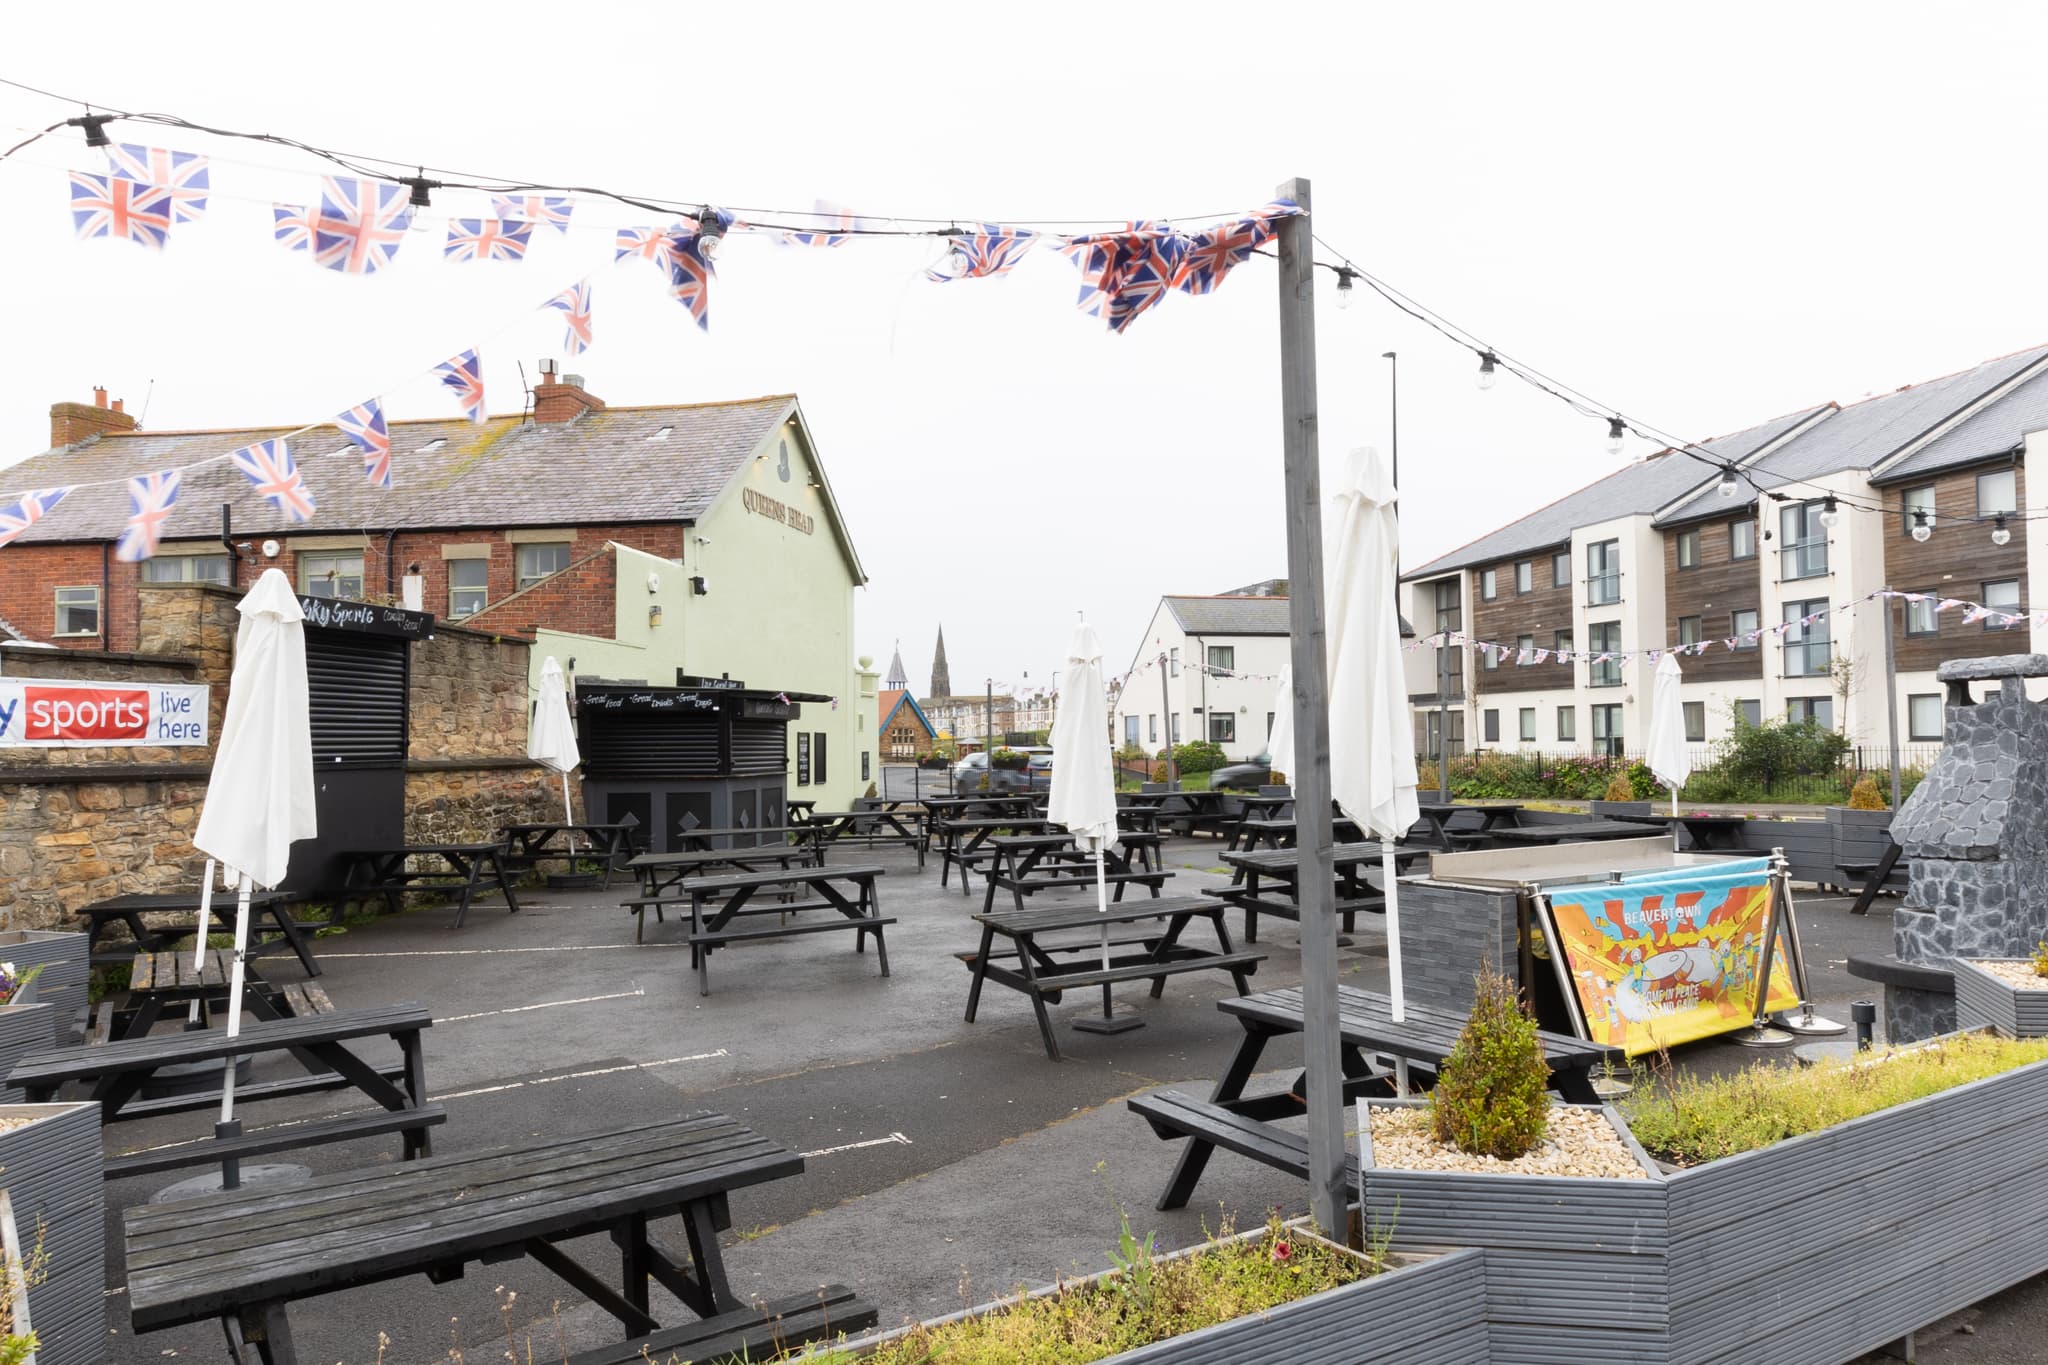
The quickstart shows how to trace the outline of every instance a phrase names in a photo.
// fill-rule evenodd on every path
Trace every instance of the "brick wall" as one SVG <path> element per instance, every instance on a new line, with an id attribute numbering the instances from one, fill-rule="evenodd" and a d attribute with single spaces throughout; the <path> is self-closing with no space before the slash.
<path id="1" fill-rule="evenodd" d="M 411 562 L 420 565 L 425 609 L 444 618 L 449 610 L 449 562 L 443 558 L 443 547 L 488 545 L 488 603 L 501 605 L 517 591 L 518 544 L 506 539 L 506 532 L 485 530 L 470 532 L 412 532 L 399 534 L 395 543 L 395 562 L 401 576 Z M 665 559 L 682 559 L 684 552 L 685 527 L 674 524 L 648 526 L 563 527 L 560 541 L 570 544 L 569 563 L 575 564 L 601 552 L 607 542 L 615 541 Z M 524 630 L 534 624 L 572 632 L 610 635 L 613 627 L 613 601 L 608 594 L 600 605 L 570 598 L 561 603 L 571 619 L 558 620 L 539 614 L 531 592 L 490 617 L 491 628 Z M 382 564 L 373 568 L 366 562 L 366 590 L 376 593 L 383 590 Z"/>
<path id="2" fill-rule="evenodd" d="M 580 561 L 573 561 L 570 568 L 514 596 L 494 603 L 466 620 L 472 625 L 484 629 L 498 628 L 528 631 L 543 625 L 558 630 L 608 639 L 615 638 L 617 558 L 607 545 Z"/>
<path id="3" fill-rule="evenodd" d="M 140 578 L 140 566 L 112 560 L 110 548 L 98 544 L 56 545 L 11 545 L 9 554 L 0 557 L 0 615 L 32 639 L 74 649 L 98 650 L 103 647 L 101 634 L 57 637 L 55 593 L 59 587 L 104 588 L 102 610 L 107 611 L 105 647 L 122 652 L 137 648 L 136 586 Z"/>

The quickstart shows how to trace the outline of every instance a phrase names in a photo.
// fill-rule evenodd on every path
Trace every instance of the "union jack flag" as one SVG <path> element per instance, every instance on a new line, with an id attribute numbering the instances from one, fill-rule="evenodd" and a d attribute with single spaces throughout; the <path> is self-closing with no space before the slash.
<path id="1" fill-rule="evenodd" d="M 530 222 L 493 218 L 480 219 L 455 219 L 450 221 L 444 257 L 457 261 L 522 261 L 529 244 L 534 225 Z"/>
<path id="2" fill-rule="evenodd" d="M 138 182 L 167 190 L 173 202 L 175 222 L 197 221 L 204 213 L 210 188 L 209 160 L 201 155 L 131 144 L 115 144 L 108 149 L 109 168 L 114 177 Z"/>
<path id="3" fill-rule="evenodd" d="M 324 177 L 321 207 L 312 224 L 314 263 L 343 273 L 370 274 L 391 262 L 412 220 L 405 186 L 385 182 L 341 177 Z"/>
<path id="4" fill-rule="evenodd" d="M 1112 332 L 1123 332 L 1137 316 L 1160 303 L 1179 277 L 1188 244 L 1187 239 L 1167 224 L 1136 220 L 1120 231 L 1067 238 L 1060 249 L 1081 268 L 1083 277 L 1078 303 L 1082 311 L 1104 319 Z"/>
<path id="5" fill-rule="evenodd" d="M 826 221 L 817 229 L 784 231 L 779 235 L 782 245 L 818 247 L 838 247 L 851 240 L 855 230 L 869 226 L 869 221 L 857 216 L 850 210 L 821 199 L 815 201 L 813 216 Z"/>
<path id="6" fill-rule="evenodd" d="M 274 238 L 292 251 L 310 251 L 313 239 L 311 218 L 304 206 L 273 204 L 274 226 Z"/>
<path id="7" fill-rule="evenodd" d="M 149 559 L 155 554 L 167 519 L 179 496 L 180 470 L 172 469 L 129 478 L 128 489 L 131 500 L 131 513 L 126 526 L 116 545 L 115 557 L 124 562 L 137 562 Z"/>
<path id="8" fill-rule="evenodd" d="M 551 226 L 566 235 L 574 203 L 569 198 L 537 195 L 493 195 L 492 202 L 494 214 L 502 220 Z"/>
<path id="9" fill-rule="evenodd" d="M 241 470 L 258 492 L 294 522 L 310 521 L 316 508 L 313 494 L 307 488 L 284 439 L 274 438 L 237 450 L 231 458 L 236 467 Z"/>
<path id="10" fill-rule="evenodd" d="M 130 180 L 70 171 L 71 210 L 78 238 L 121 237 L 153 249 L 161 249 L 166 243 L 172 220 L 173 204 L 169 190 Z"/>
<path id="11" fill-rule="evenodd" d="M 478 352 L 472 348 L 438 365 L 435 370 L 442 384 L 456 393 L 466 415 L 474 423 L 480 424 L 486 421 L 484 390 Z"/>
<path id="12" fill-rule="evenodd" d="M 545 306 L 564 311 L 566 324 L 564 347 L 566 354 L 571 357 L 581 355 L 592 343 L 592 290 L 588 279 L 578 282 L 549 300 Z"/>
<path id="13" fill-rule="evenodd" d="M 1190 237 L 1177 287 L 1195 296 L 1213 292 L 1230 271 L 1273 237 L 1276 230 L 1275 217 L 1261 211 L 1247 217 L 1220 224 L 1196 233 Z M 1290 204 L 1290 211 L 1299 211 Z"/>
<path id="14" fill-rule="evenodd" d="M 335 422 L 340 431 L 361 453 L 365 472 L 369 483 L 388 490 L 392 485 L 390 436 L 380 400 L 373 398 L 335 417 Z"/>
<path id="15" fill-rule="evenodd" d="M 681 232 L 672 233 L 666 241 L 672 296 L 687 308 L 701 329 L 708 330 L 708 284 L 716 272 L 694 225 L 685 223 Z"/>
<path id="16" fill-rule="evenodd" d="M 10 544 L 56 506 L 72 490 L 66 486 L 25 493 L 15 502 L 0 509 L 0 547 Z"/>
<path id="17" fill-rule="evenodd" d="M 936 282 L 973 278 L 988 278 L 1007 274 L 1031 247 L 1039 234 L 1023 229 L 982 222 L 972 232 L 951 238 L 948 255 L 937 266 L 927 272 L 927 278 Z"/>
<path id="18" fill-rule="evenodd" d="M 632 257 L 648 260 L 666 272 L 669 267 L 669 244 L 671 237 L 692 231 L 685 223 L 677 222 L 666 229 L 650 228 L 627 228 L 618 230 L 615 241 L 615 263 Z"/>

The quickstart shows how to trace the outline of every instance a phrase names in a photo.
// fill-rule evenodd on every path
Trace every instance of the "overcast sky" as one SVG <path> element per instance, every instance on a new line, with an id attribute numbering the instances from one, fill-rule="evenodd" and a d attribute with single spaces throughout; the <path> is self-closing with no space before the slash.
<path id="1" fill-rule="evenodd" d="M 869 215 L 1002 220 L 1217 215 L 1255 207 L 1294 174 L 1313 181 L 1316 233 L 1364 267 L 1513 354 L 1659 427 L 1700 439 L 1827 399 L 1849 401 L 2048 340 L 2047 181 L 2036 170 L 2046 8 L 2024 4 L 1162 6 L 1142 11 L 870 5 L 414 6 L 351 17 L 275 5 L 103 3 L 13 13 L 0 75 L 80 98 L 434 166 L 766 210 L 837 200 Z M 1159 594 L 1218 592 L 1285 572 L 1273 265 L 1255 259 L 1210 298 L 1173 297 L 1117 337 L 1075 309 L 1075 268 L 1043 250 L 1003 281 L 922 282 L 940 248 L 916 237 L 806 252 L 735 237 L 721 256 L 708 335 L 698 332 L 645 263 L 610 264 L 612 231 L 656 216 L 593 199 L 517 266 L 442 262 L 439 215 L 484 213 L 481 195 L 438 195 L 432 228 L 371 280 L 324 272 L 271 243 L 268 202 L 314 195 L 318 164 L 286 149 L 115 124 L 115 136 L 211 154 L 216 204 L 159 256 L 124 243 L 72 241 L 62 168 L 101 169 L 70 129 L 0 165 L 0 258 L 9 284 L 0 463 L 44 448 L 48 405 L 108 385 L 156 429 L 313 421 L 382 392 L 394 417 L 449 414 L 453 399 L 416 375 L 471 343 L 483 346 L 492 411 L 519 409 L 519 363 L 559 354 L 558 315 L 528 310 L 586 273 L 595 280 L 597 345 L 573 365 L 612 404 L 799 394 L 872 583 L 858 600 L 859 649 L 884 666 L 897 639 L 920 691 L 943 622 L 956 688 L 1049 678 L 1078 609 L 1101 627 L 1112 674 L 1127 666 Z M 1389 440 L 1387 349 L 1400 352 L 1402 523 L 1412 564 L 1612 470 L 1604 427 L 1511 380 L 1480 394 L 1470 355 L 1375 300 L 1339 312 L 1324 274 L 1317 314 L 1323 454 Z M 36 129 L 77 109 L 0 87 L 0 124 Z"/>

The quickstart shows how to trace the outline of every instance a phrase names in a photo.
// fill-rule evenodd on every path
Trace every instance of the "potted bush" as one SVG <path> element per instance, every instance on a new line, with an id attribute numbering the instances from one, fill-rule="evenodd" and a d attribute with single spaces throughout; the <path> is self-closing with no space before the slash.
<path id="1" fill-rule="evenodd" d="M 2031 959 L 1952 959 L 1958 1027 L 1962 1029 L 1990 1028 L 2007 1037 L 2028 1038 L 2048 1036 L 2048 943 L 2043 943 Z"/>
<path id="2" fill-rule="evenodd" d="M 39 1365 L 94 1365 L 106 1351 L 104 1215 L 99 1104 L 84 1102 L 0 1106 L 0 1238 L 10 1262 L 24 1267 L 17 1279 L 17 1306 L 25 1298 Z M 21 1330 L 18 1315 L 12 1330 Z"/>
<path id="3" fill-rule="evenodd" d="M 30 930 L 0 931 L 0 957 L 25 973 L 39 969 L 32 995 L 23 1000 L 48 1004 L 49 1042 L 58 1046 L 74 1041 L 73 1029 L 81 1038 L 87 1004 L 88 952 L 86 934 L 77 932 Z"/>
<path id="4" fill-rule="evenodd" d="M 1892 814 L 1874 777 L 1866 774 L 1854 783 L 1846 806 L 1831 806 L 1826 809 L 1830 838 L 1830 852 L 1834 869 L 1879 863 L 1889 845 Z"/>

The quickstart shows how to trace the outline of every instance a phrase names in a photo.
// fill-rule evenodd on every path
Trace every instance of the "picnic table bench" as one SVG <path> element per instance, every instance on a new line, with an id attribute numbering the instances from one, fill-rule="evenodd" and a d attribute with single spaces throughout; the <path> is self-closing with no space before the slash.
<path id="1" fill-rule="evenodd" d="M 126 963 L 134 954 L 159 951 L 197 933 L 196 916 L 201 904 L 201 891 L 121 895 L 90 903 L 74 913 L 87 921 L 88 953 L 92 966 Z M 250 943 L 244 958 L 255 958 L 287 947 L 296 954 L 309 977 L 318 976 L 321 970 L 312 955 L 305 931 L 318 925 L 296 922 L 291 907 L 305 903 L 302 895 L 279 891 L 254 891 L 251 895 Z M 216 892 L 211 899 L 209 932 L 233 931 L 237 900 L 233 892 Z M 116 923 L 127 926 L 136 946 L 130 951 L 98 951 L 101 938 Z M 193 917 L 172 924 L 149 924 L 143 916 L 167 913 Z"/>
<path id="2" fill-rule="evenodd" d="M 170 1011 L 198 1002 L 202 1021 L 227 1002 L 231 991 L 233 949 L 208 949 L 200 956 L 189 950 L 140 954 L 133 960 L 125 1008 L 116 1008 L 112 1001 L 102 1001 L 89 1040 L 96 1043 L 146 1035 Z M 244 1006 L 256 1018 L 273 1019 L 331 1012 L 334 1006 L 322 987 L 310 981 L 274 987 L 244 963 Z"/>
<path id="3" fill-rule="evenodd" d="M 1226 847 L 1227 851 L 1247 851 L 1256 845 L 1248 845 L 1243 842 L 1247 826 L 1251 822 L 1282 820 L 1281 812 L 1293 804 L 1293 796 L 1245 794 L 1236 797 L 1240 807 L 1238 817 L 1231 829 Z"/>
<path id="4" fill-rule="evenodd" d="M 823 847 L 843 842 L 859 842 L 871 848 L 878 844 L 900 844 L 916 852 L 920 869 L 924 866 L 929 842 L 929 833 L 922 808 L 907 799 L 847 811 L 814 811 L 805 817 L 805 824 L 816 831 L 815 837 Z"/>
<path id="5" fill-rule="evenodd" d="M 1165 977 L 1204 969 L 1230 972 L 1239 992 L 1249 989 L 1247 979 L 1266 954 L 1235 949 L 1223 920 L 1223 906 L 1212 898 L 1193 896 L 1117 904 L 1104 911 L 1091 904 L 988 912 L 973 916 L 983 927 L 978 949 L 958 955 L 973 973 L 964 1019 L 974 1023 L 984 981 L 992 979 L 1029 996 L 1049 1059 L 1062 1060 L 1045 1005 L 1059 1002 L 1063 991 L 1151 978 L 1154 999 L 1163 992 Z M 1220 949 L 1212 952 L 1180 942 L 1190 920 L 1207 919 L 1215 932 Z M 1136 947 L 1139 951 L 1110 957 L 1108 968 L 1101 966 L 1101 931 L 1108 926 L 1112 934 L 1111 949 Z M 1084 930 L 1095 931 L 1071 941 L 1046 942 L 1045 935 Z M 1149 922 L 1155 926 L 1133 938 L 1126 926 Z M 1062 961 L 1053 954 L 1097 953 L 1097 957 Z M 994 943 L 998 934 L 1014 945 L 998 951 Z"/>
<path id="6" fill-rule="evenodd" d="M 210 1029 L 131 1037 L 100 1044 L 38 1051 L 20 1059 L 7 1081 L 26 1092 L 30 1103 L 50 1102 L 67 1082 L 90 1083 L 86 1099 L 100 1103 L 102 1125 L 218 1106 L 220 1093 L 181 1093 L 157 1099 L 139 1099 L 145 1083 L 163 1067 L 289 1052 L 310 1074 L 236 1085 L 237 1106 L 263 1099 L 354 1087 L 382 1107 L 378 1110 L 240 1135 L 218 1136 L 184 1145 L 107 1158 L 103 1166 L 107 1179 L 260 1155 L 365 1136 L 401 1133 L 405 1157 L 425 1156 L 431 1150 L 428 1129 L 445 1121 L 443 1106 L 427 1102 L 421 1033 L 433 1023 L 429 1011 L 415 1002 L 298 1017 L 248 1020 L 235 1037 Z M 402 1060 L 396 1065 L 372 1065 L 344 1044 L 386 1035 L 398 1044 Z"/>
<path id="7" fill-rule="evenodd" d="M 1190 1138 L 1156 1207 L 1164 1210 L 1185 1206 L 1217 1146 L 1305 1177 L 1307 1172 L 1306 1138 L 1275 1126 L 1270 1120 L 1304 1113 L 1307 1099 L 1306 1070 L 1286 1090 L 1252 1097 L 1243 1094 L 1269 1042 L 1306 1029 L 1301 987 L 1295 986 L 1218 1001 L 1218 1008 L 1238 1020 L 1245 1034 L 1207 1102 L 1174 1089 L 1135 1097 L 1126 1103 L 1164 1140 Z M 1403 1021 L 1395 1024 L 1387 996 L 1339 985 L 1338 1023 L 1346 1102 L 1386 1087 L 1385 1077 L 1367 1061 L 1367 1054 L 1388 1054 L 1412 1063 L 1411 1078 L 1426 1084 L 1454 1047 L 1467 1019 L 1462 1012 L 1408 1003 Z M 1595 1070 L 1625 1061 L 1620 1049 L 1541 1030 L 1537 1035 L 1551 1070 L 1551 1084 L 1567 1102 L 1597 1103 L 1591 1080 Z"/>
<path id="8" fill-rule="evenodd" d="M 1079 848 L 1072 835 L 1063 832 L 1029 835 L 993 836 L 987 840 L 990 858 L 983 912 L 993 912 L 998 888 L 1011 891 L 1017 911 L 1025 910 L 1025 897 L 1045 890 L 1095 887 L 1094 855 Z M 1144 885 L 1156 899 L 1172 871 L 1133 868 L 1130 859 L 1110 845 L 1104 848 L 1103 886 L 1114 889 L 1114 901 L 1121 902 L 1126 889 L 1133 885 Z"/>
<path id="9" fill-rule="evenodd" d="M 580 859 L 601 862 L 603 887 L 608 888 L 611 874 L 633 851 L 632 834 L 640 827 L 637 821 L 608 824 L 557 823 L 525 823 L 500 826 L 508 867 L 524 870 L 549 861 L 563 861 L 570 871 Z M 575 840 L 580 837 L 586 845 L 582 850 L 575 849 Z"/>
<path id="10" fill-rule="evenodd" d="M 1618 820 L 1591 820 L 1524 825 L 1494 829 L 1485 837 L 1494 843 L 1512 846 L 1551 846 L 1575 842 L 1602 842 L 1656 837 L 1642 824 Z"/>
<path id="11" fill-rule="evenodd" d="M 1427 826 L 1440 851 L 1453 851 L 1463 848 L 1482 847 L 1498 829 L 1518 827 L 1522 803 L 1513 802 L 1466 803 L 1446 802 L 1421 802 L 1418 806 L 1419 817 Z M 1448 828 L 1449 821 L 1465 811 L 1475 814 L 1480 822 L 1478 828 L 1454 831 Z"/>
<path id="12" fill-rule="evenodd" d="M 418 1274 L 440 1284 L 461 1277 L 466 1267 L 528 1256 L 609 1314 L 650 1347 L 649 1359 L 667 1359 L 653 1344 L 662 1325 L 650 1314 L 649 1281 L 661 1284 L 709 1327 L 738 1332 L 761 1316 L 740 1303 L 730 1286 L 716 1235 L 730 1226 L 729 1192 L 802 1172 L 801 1156 L 718 1113 L 700 1112 L 605 1133 L 564 1134 L 526 1145 L 317 1176 L 305 1183 L 129 1208 L 123 1214 L 128 1311 L 138 1333 L 218 1317 L 238 1362 L 252 1346 L 267 1365 L 296 1365 L 287 1311 L 298 1300 Z M 606 1233 L 618 1249 L 617 1287 L 564 1251 L 562 1243 Z M 649 1238 L 651 1223 L 679 1214 L 689 1262 L 681 1265 Z M 841 1310 L 852 1323 L 866 1308 L 855 1303 Z M 638 1341 L 625 1343 L 632 1355 L 605 1359 L 641 1359 Z"/>
<path id="13" fill-rule="evenodd" d="M 936 818 L 931 827 L 938 840 L 942 887 L 947 885 L 949 869 L 958 868 L 961 895 L 969 894 L 969 877 L 979 864 L 995 856 L 987 846 L 988 840 L 1003 831 L 1019 834 L 1044 834 L 1057 828 L 1049 821 L 1039 816 L 999 816 L 964 818 Z"/>
<path id="14" fill-rule="evenodd" d="M 402 896 L 409 891 L 445 891 L 456 897 L 457 911 L 451 928 L 461 928 L 475 892 L 484 887 L 487 878 L 503 892 L 509 913 L 520 910 L 508 871 L 506 850 L 494 843 L 411 844 L 385 848 L 344 850 L 339 856 L 344 860 L 344 884 L 333 893 L 339 905 L 382 894 L 392 914 L 402 908 Z M 407 865 L 415 857 L 437 865 L 414 869 Z"/>
<path id="15" fill-rule="evenodd" d="M 678 1360 L 707 1365 L 743 1365 L 749 1361 L 774 1359 L 783 1351 L 810 1343 L 831 1341 L 842 1334 L 858 1335 L 877 1325 L 880 1316 L 875 1306 L 861 1301 L 845 1286 L 836 1284 L 777 1300 L 759 1301 L 745 1308 L 569 1356 L 564 1365 L 633 1365 Z"/>
<path id="16" fill-rule="evenodd" d="M 817 864 L 821 861 L 811 848 L 784 843 L 728 848 L 698 848 L 666 853 L 637 854 L 627 866 L 639 876 L 642 900 L 664 898 L 663 893 L 679 885 L 693 875 L 724 868 L 758 872 L 772 866 L 783 869 Z"/>
<path id="17" fill-rule="evenodd" d="M 1206 892 L 1245 911 L 1245 935 L 1247 943 L 1256 942 L 1258 916 L 1267 915 L 1299 922 L 1299 864 L 1302 850 L 1291 847 L 1248 853 L 1224 853 L 1224 862 L 1234 868 L 1236 879 L 1229 887 Z M 1336 844 L 1331 849 L 1335 883 L 1332 911 L 1340 916 L 1343 933 L 1353 932 L 1357 912 L 1379 912 L 1384 910 L 1384 888 L 1374 886 L 1367 876 L 1381 867 L 1383 845 L 1376 841 Z M 1432 853 L 1428 848 L 1396 845 L 1393 849 L 1397 869 Z"/>
<path id="18" fill-rule="evenodd" d="M 817 867 L 699 877 L 682 885 L 689 895 L 691 966 L 697 972 L 701 995 L 708 995 L 708 963 L 712 952 L 735 943 L 787 937 L 833 930 L 854 929 L 857 953 L 864 953 L 867 935 L 874 935 L 881 977 L 890 975 L 882 928 L 897 921 L 880 915 L 875 881 L 887 871 L 878 865 L 830 868 Z M 801 887 L 814 899 L 752 907 L 748 901 L 761 890 Z M 787 923 L 789 915 L 812 909 L 836 909 L 843 919 Z M 780 914 L 785 922 L 757 927 L 735 927 L 736 918 Z"/>
<path id="19" fill-rule="evenodd" d="M 1851 910 L 1851 914 L 1864 915 L 1881 889 L 1889 882 L 1904 878 L 1895 872 L 1903 852 L 1901 845 L 1890 841 L 1878 861 L 1867 863 L 1854 862 L 1838 864 L 1838 869 L 1853 879 L 1864 878 L 1864 883 Z"/>
<path id="20" fill-rule="evenodd" d="M 1692 850 L 1700 852 L 1721 852 L 1760 856 L 1768 855 L 1770 849 L 1753 849 L 1744 844 L 1743 835 L 1747 822 L 1745 817 L 1737 815 L 1694 813 L 1674 815 L 1653 815 L 1616 814 L 1607 818 L 1624 822 L 1662 826 L 1668 829 L 1682 828 L 1690 837 Z"/>

